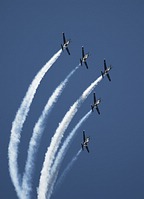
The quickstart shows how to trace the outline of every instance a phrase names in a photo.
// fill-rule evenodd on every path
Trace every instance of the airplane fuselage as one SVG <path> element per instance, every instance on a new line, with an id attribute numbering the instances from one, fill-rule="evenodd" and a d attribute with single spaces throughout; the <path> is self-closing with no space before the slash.
<path id="1" fill-rule="evenodd" d="M 100 105 L 101 100 L 99 98 L 94 105 L 97 106 L 99 103 Z"/>
<path id="2" fill-rule="evenodd" d="M 101 102 L 97 103 L 93 105 L 92 104 L 92 109 L 97 108 L 99 103 Z"/>
<path id="3" fill-rule="evenodd" d="M 89 141 L 89 137 L 88 136 L 83 144 L 83 146 L 87 146 Z"/>
<path id="4" fill-rule="evenodd" d="M 104 75 L 108 74 L 108 73 L 111 69 L 111 67 L 109 67 L 104 71 Z"/>
<path id="5" fill-rule="evenodd" d="M 91 106 L 96 107 L 100 104 L 101 100 L 102 99 L 99 99 L 95 102 L 97 103 L 95 103 Z"/>
<path id="6" fill-rule="evenodd" d="M 111 81 L 109 74 L 109 70 L 110 71 L 112 67 L 111 66 L 109 67 L 108 68 L 104 70 L 104 72 L 101 71 L 101 73 L 103 77 L 107 75 L 109 80 Z"/>
<path id="7" fill-rule="evenodd" d="M 87 53 L 82 59 L 83 62 L 85 62 L 89 55 Z"/>
<path id="8" fill-rule="evenodd" d="M 110 67 L 106 69 L 105 72 L 106 74 L 112 69 Z"/>
<path id="9" fill-rule="evenodd" d="M 67 41 L 64 45 L 63 43 L 63 48 L 65 48 L 69 45 L 70 41 Z"/>

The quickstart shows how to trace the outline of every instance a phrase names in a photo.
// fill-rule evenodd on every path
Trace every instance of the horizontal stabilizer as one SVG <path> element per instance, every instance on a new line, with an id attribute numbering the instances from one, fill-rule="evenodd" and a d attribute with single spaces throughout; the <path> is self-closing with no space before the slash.
<path id="1" fill-rule="evenodd" d="M 92 113 L 94 111 L 94 107 L 95 106 L 91 105 Z"/>
<path id="2" fill-rule="evenodd" d="M 104 74 L 101 70 L 101 74 L 104 79 Z"/>
<path id="3" fill-rule="evenodd" d="M 62 50 L 64 50 L 63 47 L 62 43 L 61 46 Z"/>

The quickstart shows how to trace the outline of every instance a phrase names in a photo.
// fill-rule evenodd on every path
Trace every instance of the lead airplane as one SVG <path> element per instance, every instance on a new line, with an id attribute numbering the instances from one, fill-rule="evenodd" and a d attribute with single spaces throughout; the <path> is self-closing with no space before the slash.
<path id="1" fill-rule="evenodd" d="M 81 66 L 83 62 L 88 70 L 88 66 L 86 61 L 89 56 L 89 53 L 85 54 L 84 51 L 84 47 L 82 45 L 82 58 L 80 60 Z"/>
<path id="2" fill-rule="evenodd" d="M 105 74 L 110 82 L 111 80 L 109 73 L 109 72 L 112 68 L 111 64 L 109 67 L 107 67 L 105 58 L 104 61 L 104 72 L 101 71 L 102 76 L 104 79 Z"/>
<path id="3" fill-rule="evenodd" d="M 63 33 L 63 44 L 61 44 L 61 47 L 63 51 L 65 48 L 70 56 L 70 50 L 69 52 L 68 46 L 70 42 L 70 38 L 69 40 L 66 40 L 65 33 L 63 31 L 62 35 Z"/>
<path id="4" fill-rule="evenodd" d="M 93 93 L 94 102 L 91 106 L 92 111 L 93 113 L 95 107 L 98 113 L 99 115 L 100 113 L 98 106 L 100 104 L 101 100 L 100 97 L 97 101 L 96 96 L 96 95 L 97 94 Z"/>
<path id="5" fill-rule="evenodd" d="M 89 154 L 88 142 L 89 144 L 90 137 L 86 137 L 85 135 L 85 131 L 83 131 L 83 143 L 81 143 L 82 149 L 83 150 L 84 150 L 84 146 L 88 152 Z"/>

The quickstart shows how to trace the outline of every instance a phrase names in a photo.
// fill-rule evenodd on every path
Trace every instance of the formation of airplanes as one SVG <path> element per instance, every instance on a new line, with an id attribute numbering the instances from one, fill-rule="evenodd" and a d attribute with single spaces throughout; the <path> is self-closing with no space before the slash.
<path id="1" fill-rule="evenodd" d="M 91 104 L 91 109 L 93 113 L 95 108 L 98 113 L 100 116 L 100 111 L 98 105 L 99 105 L 101 101 L 100 97 L 99 99 L 96 99 L 96 95 L 94 91 L 93 96 L 93 104 Z M 106 61 L 104 58 L 104 71 L 101 71 L 101 74 L 103 78 L 106 76 L 107 76 L 108 80 L 111 81 L 111 79 L 109 73 L 109 72 L 112 68 L 112 66 L 111 65 L 107 67 Z M 85 132 L 83 129 L 83 143 L 82 141 L 81 146 L 83 151 L 85 147 L 88 153 L 90 152 L 88 146 L 89 140 L 90 142 L 90 137 L 86 137 Z M 84 51 L 84 47 L 82 45 L 82 57 L 80 59 L 80 63 L 81 67 L 83 64 L 83 62 L 88 70 L 87 58 L 89 57 L 89 53 L 85 53 Z M 70 42 L 70 38 L 69 40 L 66 39 L 65 34 L 63 31 L 62 35 L 63 33 L 63 44 L 61 44 L 62 51 L 63 50 L 67 49 L 66 50 L 69 55 L 70 55 L 70 50 L 69 52 L 68 46 Z"/>
<path id="2" fill-rule="evenodd" d="M 107 77 L 110 82 L 111 80 L 109 73 L 109 72 L 112 68 L 111 64 L 109 67 L 107 67 L 105 58 L 104 60 L 104 71 L 101 71 L 101 74 L 103 78 L 106 76 L 107 76 Z M 70 39 L 67 40 L 65 36 L 65 33 L 64 32 L 62 33 L 63 37 L 63 44 L 61 44 L 62 51 L 63 50 L 67 49 L 66 50 L 67 52 L 70 56 L 70 52 L 68 46 L 70 43 Z M 88 70 L 87 58 L 89 57 L 89 53 L 85 53 L 84 51 L 84 47 L 82 45 L 82 57 L 80 59 L 80 64 L 83 65 L 83 62 Z"/>

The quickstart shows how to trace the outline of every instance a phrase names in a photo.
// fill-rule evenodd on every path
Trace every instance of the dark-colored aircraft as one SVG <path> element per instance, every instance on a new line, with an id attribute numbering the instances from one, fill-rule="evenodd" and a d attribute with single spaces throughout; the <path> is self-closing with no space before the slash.
<path id="1" fill-rule="evenodd" d="M 81 143 L 82 149 L 83 150 L 84 150 L 84 146 L 89 153 L 89 151 L 88 145 L 90 138 L 91 137 L 86 137 L 85 135 L 85 131 L 83 131 L 83 143 Z"/>
<path id="2" fill-rule="evenodd" d="M 112 68 L 111 64 L 109 67 L 107 67 L 105 58 L 104 61 L 104 72 L 101 71 L 102 76 L 104 79 L 105 74 L 110 82 L 111 80 L 109 73 L 109 72 Z"/>
<path id="3" fill-rule="evenodd" d="M 94 109 L 95 107 L 98 113 L 99 115 L 100 113 L 98 106 L 101 101 L 101 99 L 96 100 L 98 99 L 96 99 L 96 95 L 97 94 L 93 93 L 94 102 L 91 106 L 92 111 L 94 111 Z"/>
<path id="4" fill-rule="evenodd" d="M 88 66 L 86 61 L 89 55 L 89 53 L 85 54 L 84 51 L 84 47 L 82 45 L 82 58 L 80 60 L 81 65 L 84 63 L 87 69 L 88 69 Z"/>
<path id="5" fill-rule="evenodd" d="M 70 56 L 70 50 L 69 52 L 68 46 L 70 42 L 70 38 L 69 40 L 66 40 L 64 32 L 62 33 L 63 35 L 63 46 L 61 43 L 61 47 L 63 51 L 65 48 Z"/>

